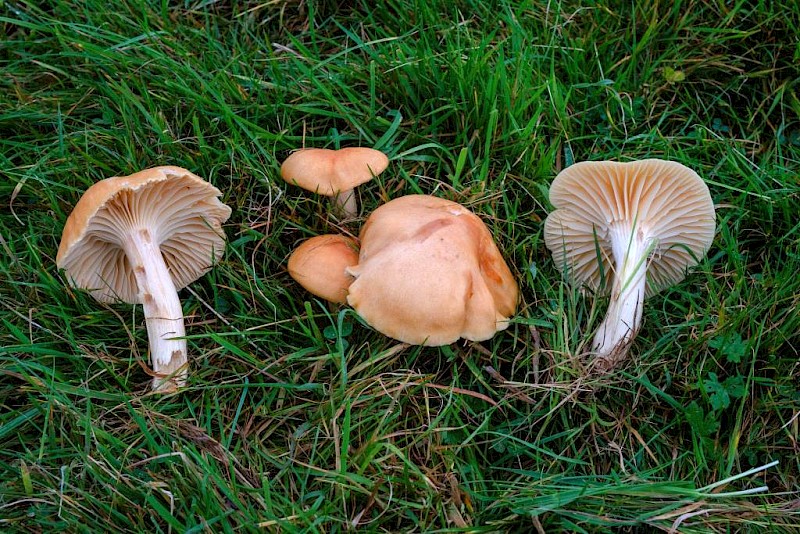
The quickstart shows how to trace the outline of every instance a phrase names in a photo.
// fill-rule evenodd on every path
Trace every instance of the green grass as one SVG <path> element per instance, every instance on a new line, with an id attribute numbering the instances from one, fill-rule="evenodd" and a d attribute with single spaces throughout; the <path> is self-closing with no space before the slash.
<path id="1" fill-rule="evenodd" d="M 118 2 L 35 2 L 0 0 L 0 505 L 0 530 L 7 532 L 70 531 L 226 532 L 233 531 L 438 531 L 647 531 L 677 527 L 681 532 L 800 530 L 800 276 L 800 8 L 790 2 L 691 0 L 676 2 L 509 2 L 396 0 L 337 8 L 340 2 Z M 301 146 L 374 146 L 391 156 L 390 169 L 359 192 L 363 215 L 397 195 L 424 192 L 462 202 L 481 216 L 490 227 L 521 285 L 522 303 L 513 325 L 490 341 L 433 348 L 405 347 L 370 330 L 348 308 L 332 308 L 310 297 L 285 273 L 287 255 L 304 237 L 334 231 L 358 232 L 327 214 L 327 202 L 282 182 L 277 170 L 290 151 Z M 707 181 L 718 209 L 718 232 L 707 258 L 686 280 L 648 300 L 630 360 L 610 377 L 589 376 L 582 358 L 606 305 L 565 285 L 544 244 L 541 223 L 548 212 L 547 189 L 557 171 L 577 160 L 664 157 L 692 167 Z M 96 180 L 161 164 L 181 165 L 215 183 L 232 209 L 225 258 L 211 273 L 181 292 L 191 353 L 191 386 L 176 396 L 151 396 L 145 371 L 147 339 L 140 307 L 102 304 L 70 286 L 54 264 L 62 226 L 83 191 Z"/>

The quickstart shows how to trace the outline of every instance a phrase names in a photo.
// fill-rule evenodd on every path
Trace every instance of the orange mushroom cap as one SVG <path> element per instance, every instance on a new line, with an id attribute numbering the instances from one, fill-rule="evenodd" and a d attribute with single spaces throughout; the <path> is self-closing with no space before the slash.
<path id="1" fill-rule="evenodd" d="M 426 195 L 410 195 L 395 199 L 376 209 L 367 220 L 361 232 L 361 248 L 358 265 L 346 269 L 355 279 L 350 286 L 347 300 L 365 321 L 383 334 L 407 343 L 434 346 L 449 344 L 461 338 L 477 341 L 489 339 L 498 331 L 507 328 L 509 317 L 515 313 L 518 297 L 517 285 L 489 231 L 481 219 L 464 207 L 454 202 Z"/>
<path id="2" fill-rule="evenodd" d="M 284 180 L 310 191 L 327 196 L 333 196 L 350 190 L 370 180 L 385 170 L 389 161 L 385 154 L 377 150 L 364 147 L 348 147 L 337 150 L 317 148 L 301 149 L 291 154 L 281 166 L 281 175 Z"/>
<path id="3" fill-rule="evenodd" d="M 342 303 L 346 302 L 349 287 L 353 279 L 350 275 L 346 273 L 346 268 L 356 265 L 358 261 L 358 245 L 356 240 L 342 235 L 330 234 L 316 236 L 305 241 L 293 252 L 288 261 L 288 270 L 292 278 L 311 293 L 334 303 Z"/>

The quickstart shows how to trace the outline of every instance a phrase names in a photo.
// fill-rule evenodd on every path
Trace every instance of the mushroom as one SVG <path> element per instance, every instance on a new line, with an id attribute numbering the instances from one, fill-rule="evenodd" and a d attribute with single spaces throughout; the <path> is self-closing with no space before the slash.
<path id="1" fill-rule="evenodd" d="M 407 343 L 431 346 L 447 345 L 461 338 L 477 341 L 489 339 L 497 332 L 508 327 L 509 317 L 515 313 L 518 297 L 517 285 L 489 231 L 479 217 L 457 203 L 427 195 L 410 195 L 395 199 L 379 207 L 369 216 L 360 234 L 361 246 L 358 265 L 345 269 L 355 279 L 349 287 L 347 301 L 367 323 L 383 334 Z"/>
<path id="2" fill-rule="evenodd" d="M 346 268 L 356 265 L 358 261 L 358 245 L 355 239 L 341 235 L 333 234 L 326 234 L 313 237 L 303 242 L 291 255 L 288 262 L 288 271 L 292 278 L 311 293 L 334 303 L 346 303 L 348 288 L 353 279 L 350 275 L 346 273 Z"/>
<path id="3" fill-rule="evenodd" d="M 356 216 L 356 204 L 354 188 L 370 180 L 385 170 L 388 165 L 388 157 L 378 150 L 362 147 L 349 147 L 336 150 L 315 148 L 301 149 L 291 154 L 281 166 L 281 176 L 286 182 L 294 184 L 304 189 L 324 195 L 334 197 L 334 203 L 348 219 Z"/>
<path id="4" fill-rule="evenodd" d="M 596 355 L 598 369 L 608 371 L 623 359 L 641 324 L 643 303 L 645 298 L 682 279 L 687 268 L 696 265 L 710 247 L 715 231 L 715 212 L 708 188 L 696 172 L 678 163 L 655 158 L 625 163 L 606 161 L 577 163 L 558 173 L 550 188 L 550 201 L 556 209 L 547 216 L 544 227 L 545 241 L 558 267 L 574 284 L 601 291 L 610 289 L 610 300 L 607 313 L 593 340 L 592 350 Z"/>
<path id="5" fill-rule="evenodd" d="M 64 269 L 72 285 L 86 289 L 100 302 L 120 301 L 143 304 L 154 376 L 153 389 L 160 392 L 172 391 L 185 384 L 187 373 L 187 354 L 183 314 L 177 291 L 203 275 L 221 258 L 225 244 L 221 223 L 228 219 L 232 210 L 218 199 L 222 192 L 203 179 L 180 167 L 163 166 L 144 170 L 128 176 L 108 178 L 92 185 L 75 206 L 65 225 L 56 260 L 58 267 Z"/>

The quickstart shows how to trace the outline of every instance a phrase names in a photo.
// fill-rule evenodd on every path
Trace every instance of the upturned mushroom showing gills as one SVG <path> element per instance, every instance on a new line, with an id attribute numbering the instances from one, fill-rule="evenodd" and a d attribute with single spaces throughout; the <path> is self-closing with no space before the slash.
<path id="1" fill-rule="evenodd" d="M 281 176 L 287 182 L 298 186 L 306 190 L 334 198 L 334 203 L 348 219 L 356 216 L 356 204 L 354 188 L 370 180 L 381 173 L 387 168 L 389 160 L 385 154 L 377 150 L 364 147 L 348 147 L 337 150 L 315 148 L 301 149 L 291 154 L 281 166 Z"/>
<path id="2" fill-rule="evenodd" d="M 290 257 L 287 266 L 290 276 L 308 291 L 313 294 L 334 303 L 345 303 L 349 287 L 353 279 L 350 275 L 346 273 L 346 268 L 356 265 L 358 261 L 358 243 L 352 238 L 336 234 L 326 234 L 310 238 L 297 247 Z"/>
<path id="3" fill-rule="evenodd" d="M 153 389 L 160 392 L 174 391 L 185 384 L 187 373 L 187 347 L 182 309 L 177 291 L 206 273 L 222 256 L 226 240 L 220 225 L 230 217 L 231 209 L 219 200 L 221 192 L 203 179 L 182 168 L 165 166 L 152 168 L 127 176 L 109 178 L 96 183 L 85 192 L 66 222 L 57 256 L 57 265 L 65 270 L 68 278 L 74 286 L 86 289 L 100 302 L 120 301 L 143 305 L 150 348 L 150 357 L 154 374 Z"/>
<path id="4" fill-rule="evenodd" d="M 488 340 L 497 332 L 508 327 L 509 319 L 515 312 L 518 299 L 517 285 L 489 231 L 480 218 L 461 205 L 444 199 L 423 195 L 411 195 L 398 198 L 379 207 L 369 216 L 360 234 L 361 246 L 358 265 L 346 269 L 355 278 L 348 290 L 347 301 L 369 325 L 385 335 L 410 344 L 437 346 L 453 343 L 460 338 L 476 341 Z"/>
<path id="5" fill-rule="evenodd" d="M 547 216 L 544 227 L 545 240 L 557 266 L 575 284 L 597 291 L 610 289 L 609 307 L 593 341 L 592 350 L 598 359 L 595 364 L 602 371 L 609 371 L 622 360 L 641 325 L 644 298 L 682 279 L 687 268 L 696 265 L 711 245 L 715 231 L 715 212 L 708 188 L 695 172 L 679 163 L 656 159 L 648 159 L 626 163 L 608 161 L 576 163 L 559 173 L 549 189 L 550 202 L 556 209 Z"/>

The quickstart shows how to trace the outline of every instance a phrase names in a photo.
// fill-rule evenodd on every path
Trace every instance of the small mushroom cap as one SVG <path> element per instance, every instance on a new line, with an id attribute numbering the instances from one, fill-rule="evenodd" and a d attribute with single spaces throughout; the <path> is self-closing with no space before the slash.
<path id="1" fill-rule="evenodd" d="M 209 183 L 185 169 L 171 166 L 162 166 L 144 170 L 128 176 L 110 178 L 97 182 L 86 191 L 74 208 L 65 225 L 56 260 L 58 267 L 65 269 L 69 279 L 75 286 L 88 289 L 96 299 L 102 302 L 124 301 L 130 303 L 139 303 L 138 290 L 133 270 L 124 250 L 125 236 L 134 231 L 146 230 L 159 246 L 176 288 L 184 287 L 204 274 L 221 258 L 226 240 L 220 225 L 230 217 L 231 209 L 220 201 L 221 192 Z"/>
<path id="2" fill-rule="evenodd" d="M 444 199 L 423 195 L 409 195 L 392 200 L 375 210 L 366 221 L 361 233 L 361 248 L 358 265 L 346 270 L 356 278 L 349 288 L 347 300 L 365 321 L 381 333 L 407 343 L 434 346 L 449 344 L 461 338 L 477 341 L 489 339 L 498 331 L 507 328 L 509 317 L 515 313 L 518 297 L 517 285 L 489 231 L 480 218 L 461 205 Z"/>
<path id="3" fill-rule="evenodd" d="M 343 191 L 348 191 L 380 174 L 387 168 L 389 161 L 387 156 L 380 151 L 364 147 L 349 147 L 337 150 L 313 148 L 299 150 L 291 154 L 281 166 L 281 175 L 286 182 L 294 184 L 307 190 L 328 196 L 333 196 Z"/>
<path id="4" fill-rule="evenodd" d="M 291 277 L 312 294 L 335 303 L 345 303 L 349 287 L 354 278 L 345 272 L 347 267 L 355 266 L 358 262 L 358 245 L 356 240 L 342 235 L 331 234 L 316 236 L 305 241 L 293 252 L 288 261 L 288 270 Z"/>
<path id="5" fill-rule="evenodd" d="M 647 269 L 647 294 L 651 295 L 684 278 L 686 268 L 695 265 L 711 245 L 715 231 L 715 211 L 708 187 L 694 171 L 679 163 L 657 159 L 647 159 L 626 163 L 606 161 L 576 163 L 557 175 L 550 187 L 550 201 L 556 209 L 548 215 L 544 227 L 545 241 L 559 269 L 567 272 L 574 283 L 596 289 L 603 287 L 608 290 L 611 284 L 601 279 L 601 270 L 608 278 L 614 269 L 609 237 L 613 226 L 620 225 L 653 241 Z"/>

